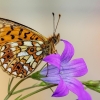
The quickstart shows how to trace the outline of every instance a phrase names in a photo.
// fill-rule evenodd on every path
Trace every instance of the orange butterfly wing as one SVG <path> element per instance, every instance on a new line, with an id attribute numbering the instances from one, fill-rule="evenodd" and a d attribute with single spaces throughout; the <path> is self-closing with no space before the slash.
<path id="1" fill-rule="evenodd" d="M 43 36 L 36 31 L 28 27 L 23 25 L 6 19 L 0 18 L 0 64 L 4 71 L 5 71 L 11 75 L 13 75 L 17 77 L 25 77 L 35 70 L 35 69 L 41 62 L 45 54 L 44 55 L 43 49 L 44 51 L 46 44 L 44 43 L 48 41 L 48 39 Z"/>

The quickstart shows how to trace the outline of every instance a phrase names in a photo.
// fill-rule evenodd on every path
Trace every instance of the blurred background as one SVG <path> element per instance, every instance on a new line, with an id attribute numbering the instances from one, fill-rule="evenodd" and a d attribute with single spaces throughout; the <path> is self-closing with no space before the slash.
<path id="1" fill-rule="evenodd" d="M 80 57 L 84 58 L 88 67 L 88 74 L 78 79 L 82 80 L 80 81 L 95 80 L 100 80 L 100 0 L 0 0 L 0 17 L 13 20 L 14 21 L 21 23 L 32 28 L 36 30 L 42 34 L 47 37 L 51 36 L 53 32 L 53 27 L 52 12 L 54 12 L 56 17 L 56 23 L 57 21 L 59 12 L 61 15 L 61 17 L 57 31 L 57 33 L 60 33 L 62 39 L 65 39 L 72 43 L 75 49 L 75 54 L 73 58 L 80 58 Z M 61 98 L 55 98 L 51 97 L 52 93 L 50 90 L 46 90 L 42 92 L 41 92 L 30 97 L 25 100 L 29 100 L 56 100 L 74 100 L 77 98 L 76 95 L 71 92 L 70 91 L 69 95 Z M 7 88 L 8 82 L 11 77 L 0 69 L 0 100 L 4 100 L 4 98 L 7 94 Z M 32 84 L 36 83 L 36 82 L 30 79 L 29 79 L 20 85 L 18 89 L 28 86 L 32 85 Z M 94 100 L 100 100 L 100 94 L 88 89 L 87 90 L 91 95 L 93 99 Z M 63 44 L 59 43 L 56 48 L 61 53 L 63 49 Z M 21 94 L 18 94 L 11 97 L 9 100 L 15 100 L 13 99 L 20 95 Z M 33 90 L 25 91 L 22 95 L 32 92 L 30 91 L 34 91 L 34 89 Z M 17 77 L 14 81 L 13 85 L 18 81 L 21 79 Z"/>

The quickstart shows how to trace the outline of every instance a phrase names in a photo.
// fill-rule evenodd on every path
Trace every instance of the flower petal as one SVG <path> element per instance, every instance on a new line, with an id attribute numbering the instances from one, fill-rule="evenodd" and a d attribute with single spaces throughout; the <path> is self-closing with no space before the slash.
<path id="1" fill-rule="evenodd" d="M 90 95 L 88 92 L 84 90 L 82 94 L 78 99 L 79 100 L 92 100 L 91 96 Z"/>
<path id="2" fill-rule="evenodd" d="M 47 56 L 43 59 L 43 60 L 55 66 L 56 67 L 60 68 L 60 55 L 58 54 L 51 54 Z"/>
<path id="3" fill-rule="evenodd" d="M 52 76 L 60 74 L 59 73 L 59 69 L 56 67 L 52 65 L 48 65 L 48 67 L 43 68 L 41 72 L 40 73 L 41 75 L 48 76 Z"/>
<path id="4" fill-rule="evenodd" d="M 67 88 L 66 84 L 61 77 L 59 84 L 56 89 L 52 96 L 55 97 L 59 97 L 66 96 L 69 92 L 68 88 Z"/>
<path id="5" fill-rule="evenodd" d="M 60 79 L 59 75 L 54 75 L 56 76 L 42 78 L 40 79 L 48 83 L 55 84 L 59 84 L 60 80 Z"/>
<path id="6" fill-rule="evenodd" d="M 60 40 L 64 42 L 65 46 L 64 50 L 61 56 L 61 61 L 64 62 L 69 62 L 73 56 L 74 54 L 74 49 L 72 45 L 72 44 L 65 40 Z"/>
<path id="7" fill-rule="evenodd" d="M 84 88 L 82 84 L 82 83 L 75 79 L 71 77 L 70 79 L 70 77 L 65 79 L 63 77 L 64 82 L 65 81 L 68 88 L 68 89 L 74 93 L 79 97 L 81 97 L 82 94 L 84 90 Z M 84 99 L 83 98 L 83 100 L 84 100 Z"/>
<path id="8" fill-rule="evenodd" d="M 62 66 L 61 69 L 62 67 L 61 72 L 64 74 L 62 75 L 69 76 L 73 76 L 78 77 L 86 74 L 88 70 L 85 62 L 84 59 L 80 58 L 76 59 L 75 59 L 67 63 L 64 63 L 60 65 Z"/>

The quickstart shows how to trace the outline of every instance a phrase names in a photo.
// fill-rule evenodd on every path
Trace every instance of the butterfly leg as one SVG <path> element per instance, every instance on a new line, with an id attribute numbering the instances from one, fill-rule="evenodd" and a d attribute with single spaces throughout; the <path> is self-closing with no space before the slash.
<path id="1" fill-rule="evenodd" d="M 47 65 L 47 71 L 46 78 L 48 74 L 48 69 L 49 71 L 48 67 L 48 63 L 46 63 Z"/>

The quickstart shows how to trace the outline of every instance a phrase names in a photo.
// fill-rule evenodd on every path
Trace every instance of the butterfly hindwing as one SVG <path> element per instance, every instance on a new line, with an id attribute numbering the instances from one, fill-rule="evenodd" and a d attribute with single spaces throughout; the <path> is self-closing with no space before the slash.
<path id="1" fill-rule="evenodd" d="M 38 66 L 42 59 L 44 57 L 42 47 L 42 43 L 41 45 L 39 40 L 39 42 L 37 41 L 20 41 L 16 42 L 11 42 L 6 44 L 2 46 L 1 45 L 0 58 L 2 68 L 10 74 L 15 76 L 18 77 L 25 77 L 33 71 L 34 71 L 37 66 Z"/>

